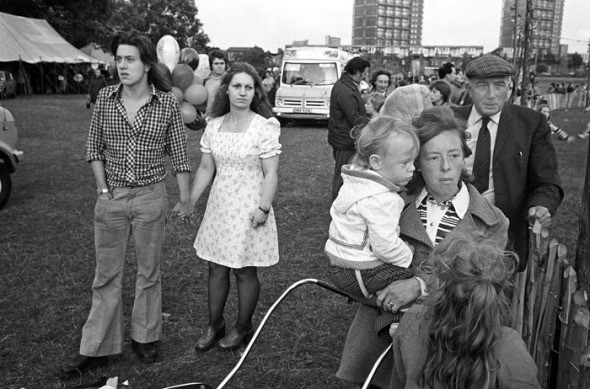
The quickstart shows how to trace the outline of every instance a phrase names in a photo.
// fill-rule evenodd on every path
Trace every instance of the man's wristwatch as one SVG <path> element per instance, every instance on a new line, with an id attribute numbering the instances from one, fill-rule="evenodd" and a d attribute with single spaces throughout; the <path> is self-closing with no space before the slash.
<path id="1" fill-rule="evenodd" d="M 96 191 L 98 196 L 99 195 L 109 193 L 110 193 L 110 190 L 107 188 L 101 188 L 103 189 L 97 189 Z"/>

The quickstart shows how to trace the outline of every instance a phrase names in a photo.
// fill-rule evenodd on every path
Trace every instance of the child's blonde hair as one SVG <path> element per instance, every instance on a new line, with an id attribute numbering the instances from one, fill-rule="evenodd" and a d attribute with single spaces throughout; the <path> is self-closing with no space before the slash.
<path id="1" fill-rule="evenodd" d="M 397 137 L 406 136 L 410 138 L 414 145 L 412 149 L 417 156 L 420 144 L 414 127 L 396 120 L 389 116 L 378 116 L 370 121 L 361 129 L 356 128 L 352 130 L 351 135 L 355 140 L 356 152 L 351 163 L 363 168 L 370 169 L 370 157 L 375 154 L 380 155 L 385 155 L 388 148 L 395 141 Z"/>
<path id="2" fill-rule="evenodd" d="M 376 92 L 375 92 L 368 94 L 366 97 L 366 102 L 371 104 L 376 113 L 378 114 L 382 106 L 384 105 L 385 101 L 385 97 L 382 93 Z"/>

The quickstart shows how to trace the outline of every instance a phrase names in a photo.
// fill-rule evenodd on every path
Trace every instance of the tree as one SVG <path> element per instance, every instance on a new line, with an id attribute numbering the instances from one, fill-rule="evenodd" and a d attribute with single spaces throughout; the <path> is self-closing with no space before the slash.
<path id="1" fill-rule="evenodd" d="M 548 72 L 549 68 L 548 67 L 545 63 L 539 63 L 536 68 L 536 72 L 539 74 Z"/>
<path id="2" fill-rule="evenodd" d="M 584 64 L 582 56 L 578 53 L 576 52 L 572 54 L 571 55 L 568 62 L 568 68 L 571 69 L 577 70 Z"/>
<path id="3" fill-rule="evenodd" d="M 191 47 L 202 53 L 210 39 L 202 30 L 202 24 L 197 17 L 197 9 L 192 0 L 131 0 L 123 2 L 117 2 L 117 7 L 109 21 L 110 26 L 117 30 L 125 30 L 134 29 L 147 36 L 155 43 L 164 35 L 170 35 L 176 39 L 181 48 L 186 47 Z"/>
<path id="4" fill-rule="evenodd" d="M 202 29 L 202 24 L 197 17 L 197 10 L 193 0 L 35 0 L 0 0 L 0 11 L 20 16 L 46 19 L 53 28 L 69 42 L 76 47 L 80 48 L 90 43 L 95 43 L 107 48 L 115 31 L 134 29 L 150 38 L 155 44 L 164 35 L 171 35 L 176 39 L 181 47 L 192 47 L 200 52 L 204 52 L 209 39 Z"/>
<path id="5" fill-rule="evenodd" d="M 111 30 L 107 25 L 108 18 L 111 16 L 113 0 L 80 0 L 76 1 L 62 0 L 3 0 L 0 4 L 0 11 L 20 16 L 44 19 L 65 39 L 76 47 L 80 48 L 91 42 L 102 43 L 112 34 Z"/>

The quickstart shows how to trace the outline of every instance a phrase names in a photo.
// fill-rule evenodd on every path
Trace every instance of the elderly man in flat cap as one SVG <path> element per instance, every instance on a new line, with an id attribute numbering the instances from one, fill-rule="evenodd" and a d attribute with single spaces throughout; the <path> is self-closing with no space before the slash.
<path id="1" fill-rule="evenodd" d="M 455 109 L 456 116 L 466 120 L 471 138 L 468 143 L 473 152 L 472 156 L 466 159 L 466 168 L 472 172 L 474 179 L 473 183 L 488 201 L 501 209 L 510 220 L 509 239 L 511 247 L 520 257 L 519 271 L 525 270 L 528 257 L 528 225 L 538 219 L 543 227 L 548 227 L 563 197 L 555 150 L 550 139 L 550 130 L 542 114 L 531 109 L 507 102 L 510 92 L 511 78 L 515 73 L 512 65 L 498 56 L 485 55 L 470 62 L 465 70 L 473 104 Z"/>

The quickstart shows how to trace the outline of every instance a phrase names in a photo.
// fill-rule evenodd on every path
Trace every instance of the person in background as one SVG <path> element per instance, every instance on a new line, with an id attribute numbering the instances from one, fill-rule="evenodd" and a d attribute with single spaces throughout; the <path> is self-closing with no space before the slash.
<path id="1" fill-rule="evenodd" d="M 451 91 L 450 85 L 446 82 L 441 80 L 437 80 L 430 84 L 429 87 L 430 92 L 429 96 L 433 106 L 451 106 L 449 99 Z"/>
<path id="2" fill-rule="evenodd" d="M 451 62 L 446 62 L 441 65 L 438 70 L 439 79 L 444 81 L 448 83 L 451 88 L 451 91 L 449 99 L 450 102 L 455 104 L 455 102 L 459 100 L 459 97 L 462 91 L 457 87 L 456 82 L 458 76 L 457 71 L 455 65 Z"/>
<path id="3" fill-rule="evenodd" d="M 485 239 L 481 236 L 458 235 L 436 246 L 428 261 L 430 268 L 430 293 L 423 304 L 413 306 L 403 317 L 393 337 L 393 371 L 390 388 L 478 388 L 485 389 L 540 388 L 537 378 L 537 368 L 519 333 L 510 327 L 510 302 L 507 296 L 512 294 L 513 286 L 512 281 L 518 261 L 512 253 L 499 248 L 496 241 Z"/>
<path id="4" fill-rule="evenodd" d="M 397 120 L 405 123 L 411 125 L 414 118 L 420 114 L 424 109 L 433 107 L 429 95 L 429 90 L 427 86 L 418 84 L 411 84 L 409 85 L 401 86 L 393 90 L 386 99 L 379 113 L 382 115 L 394 117 Z"/>
<path id="5" fill-rule="evenodd" d="M 176 178 L 180 199 L 174 211 L 192 214 L 189 191 L 190 181 L 190 167 L 186 153 L 187 139 L 177 101 L 170 91 L 172 87 L 158 65 L 156 48 L 147 37 L 132 32 L 115 35 L 111 48 L 121 83 L 101 89 L 98 95 L 90 127 L 86 149 L 86 160 L 91 163 L 97 187 L 97 199 L 94 211 L 94 230 L 96 257 L 96 267 L 92 290 L 92 307 L 83 328 L 78 360 L 60 367 L 61 378 L 69 378 L 108 364 L 108 357 L 122 352 L 124 331 L 123 312 L 123 272 L 129 238 L 133 236 L 137 262 L 137 277 L 135 287 L 135 300 L 130 318 L 131 347 L 142 363 L 154 363 L 157 357 L 157 350 L 162 331 L 161 254 L 168 212 L 168 200 L 165 181 L 166 173 L 165 157 L 169 156 Z"/>
<path id="6" fill-rule="evenodd" d="M 548 124 L 551 131 L 553 135 L 556 135 L 558 139 L 567 141 L 568 142 L 574 142 L 576 138 L 570 135 L 565 131 L 551 122 L 551 111 L 548 105 L 542 104 L 538 106 L 538 111 L 545 115 Z"/>
<path id="7" fill-rule="evenodd" d="M 271 71 L 267 71 L 266 70 L 264 79 L 262 79 L 262 84 L 267 95 L 269 99 L 271 106 L 274 106 L 275 94 L 275 81 Z"/>
<path id="8" fill-rule="evenodd" d="M 359 89 L 360 82 L 365 80 L 369 74 L 370 62 L 360 57 L 355 57 L 348 61 L 340 78 L 333 86 L 330 98 L 330 116 L 328 120 L 328 143 L 332 147 L 335 163 L 332 187 L 332 200 L 335 199 L 342 184 L 341 170 L 342 166 L 348 163 L 355 151 L 354 139 L 350 136 L 350 131 L 354 126 L 366 124 L 367 116 L 364 99 Z"/>
<path id="9" fill-rule="evenodd" d="M 206 80 L 204 85 L 207 91 L 207 103 L 205 113 L 206 117 L 210 117 L 211 110 L 215 101 L 218 89 L 225 74 L 228 64 L 227 54 L 221 50 L 214 50 L 209 53 L 209 62 L 211 70 L 211 73 L 208 79 Z"/>
<path id="10" fill-rule="evenodd" d="M 100 90 L 108 85 L 107 81 L 102 73 L 101 68 L 96 68 L 93 73 L 93 74 L 88 83 L 86 107 L 90 109 L 90 104 L 95 104 L 98 94 Z"/>
<path id="11" fill-rule="evenodd" d="M 520 258 L 519 271 L 525 270 L 528 258 L 529 225 L 537 219 L 544 228 L 548 228 L 555 213 L 564 196 L 558 171 L 557 157 L 546 118 L 540 113 L 534 110 L 507 102 L 515 69 L 509 62 L 495 55 L 484 55 L 470 62 L 465 69 L 473 105 L 454 108 L 457 117 L 467 121 L 470 135 L 469 146 L 474 154 L 466 160 L 466 167 L 474 176 L 473 184 L 487 200 L 503 211 L 510 221 L 509 238 L 511 245 Z"/>
<path id="12" fill-rule="evenodd" d="M 365 102 L 366 100 L 365 107 L 366 111 L 369 118 L 373 118 L 379 115 L 379 112 L 385 102 L 385 98 L 383 94 L 378 92 L 372 92 L 365 96 Z"/>
<path id="13" fill-rule="evenodd" d="M 391 83 L 391 73 L 385 70 L 381 69 L 375 72 L 371 77 L 370 83 L 371 87 L 370 92 L 373 93 L 377 92 L 381 94 L 385 97 L 387 97 Z"/>
<path id="14" fill-rule="evenodd" d="M 257 273 L 259 267 L 269 267 L 279 262 L 279 255 L 276 224 L 272 203 L 277 190 L 280 146 L 279 140 L 280 124 L 274 117 L 258 74 L 250 64 L 237 62 L 233 64 L 222 79 L 217 97 L 211 109 L 209 122 L 201 139 L 201 161 L 192 185 L 191 196 L 191 205 L 195 205 L 212 180 L 207 206 L 194 245 L 197 256 L 208 262 L 208 325 L 204 333 L 197 341 L 194 351 L 201 352 L 209 350 L 217 343 L 221 350 L 235 350 L 248 341 L 253 332 L 252 318 L 259 298 L 260 285 Z M 235 276 L 238 295 L 238 314 L 235 324 L 227 334 L 224 311 L 229 291 L 231 271 Z"/>

